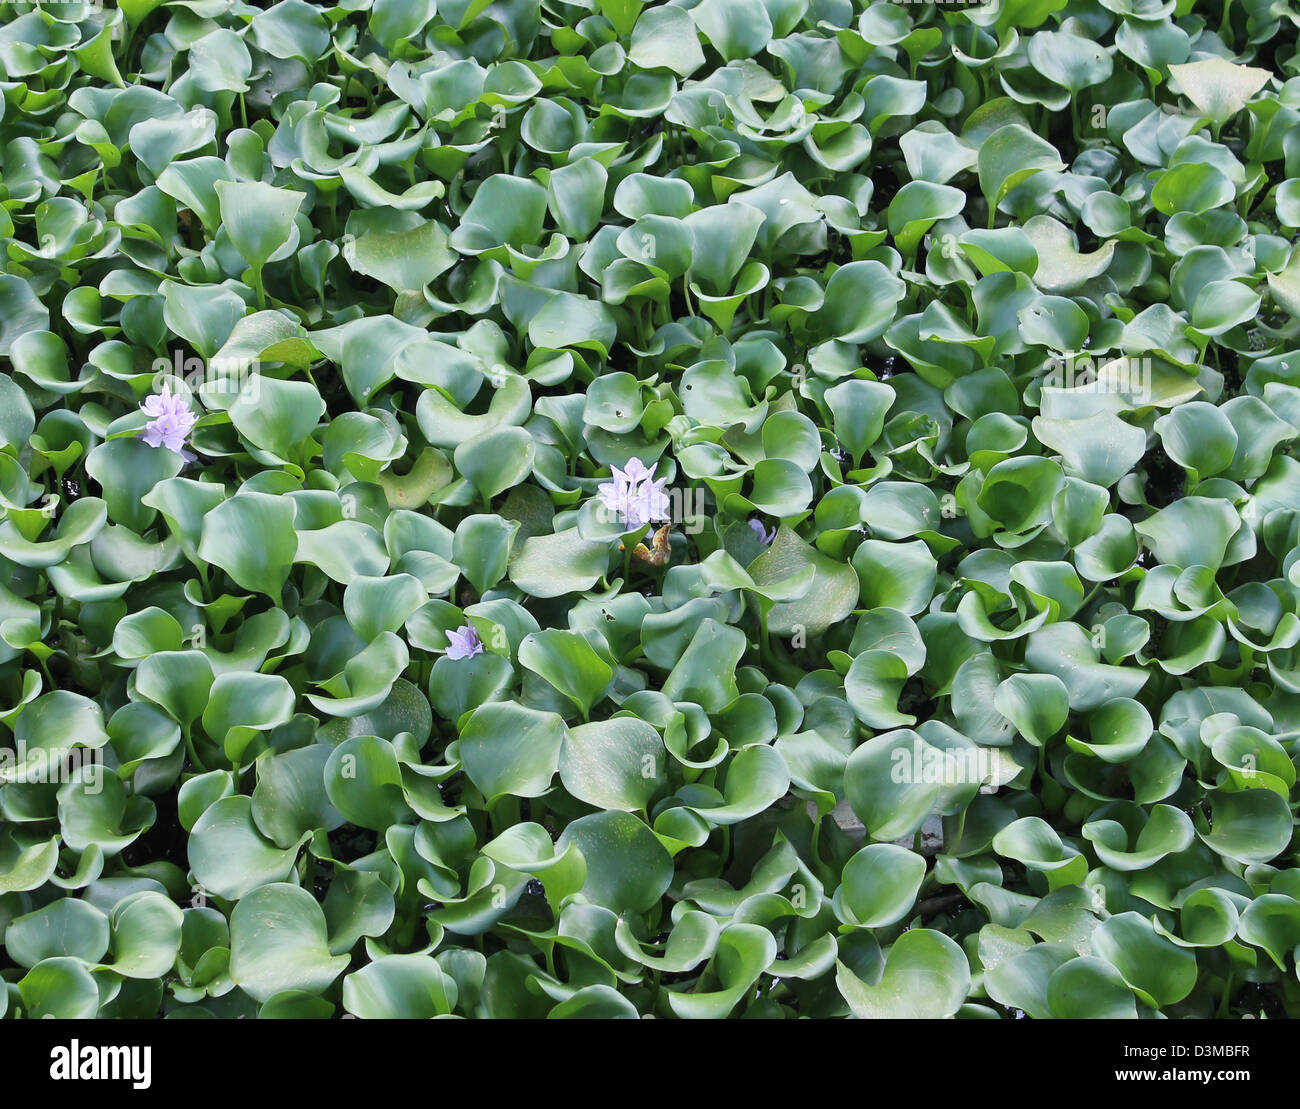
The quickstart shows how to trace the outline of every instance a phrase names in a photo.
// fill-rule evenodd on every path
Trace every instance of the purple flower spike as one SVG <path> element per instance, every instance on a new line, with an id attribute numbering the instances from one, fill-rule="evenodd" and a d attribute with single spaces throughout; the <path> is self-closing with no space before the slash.
<path id="1" fill-rule="evenodd" d="M 653 521 L 668 519 L 670 500 L 665 490 L 666 478 L 655 480 L 652 472 L 637 458 L 630 458 L 623 470 L 612 466 L 613 479 L 598 486 L 598 493 L 602 504 L 616 515 L 623 524 L 631 531 Z"/>
<path id="2" fill-rule="evenodd" d="M 455 631 L 451 631 L 447 633 L 450 644 L 446 651 L 446 658 L 453 660 L 462 660 L 484 652 L 484 647 L 474 626 L 466 624 Z"/>
<path id="3" fill-rule="evenodd" d="M 621 474 L 629 484 L 635 485 L 647 479 L 653 479 L 653 472 L 646 467 L 638 458 L 634 457 L 629 459 L 623 471 L 619 471 L 617 467 L 612 467 L 616 475 Z"/>
<path id="4" fill-rule="evenodd" d="M 636 490 L 629 515 L 629 522 L 634 528 L 653 521 L 667 519 L 670 509 L 670 503 L 665 489 L 666 479 L 643 481 Z"/>
<path id="5" fill-rule="evenodd" d="M 182 397 L 172 395 L 169 385 L 164 384 L 160 393 L 147 398 L 140 407 L 146 416 L 151 417 L 142 434 L 143 440 L 150 446 L 156 448 L 161 446 L 181 455 L 188 460 L 192 460 L 194 456 L 185 450 L 187 438 L 198 419 Z"/>
<path id="6" fill-rule="evenodd" d="M 765 528 L 762 521 L 757 518 L 751 518 L 748 522 L 751 529 L 754 530 L 760 542 L 765 546 L 770 545 L 776 536 L 777 530 L 774 526 L 769 533 Z"/>
<path id="7" fill-rule="evenodd" d="M 629 503 L 629 494 L 628 487 L 625 481 L 620 479 L 615 467 L 616 476 L 613 481 L 602 483 L 598 488 L 599 499 L 604 507 L 622 519 L 627 518 Z"/>

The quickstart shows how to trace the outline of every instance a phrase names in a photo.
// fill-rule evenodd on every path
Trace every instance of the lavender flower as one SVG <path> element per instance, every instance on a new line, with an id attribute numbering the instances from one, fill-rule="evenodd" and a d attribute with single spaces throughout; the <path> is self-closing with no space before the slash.
<path id="1" fill-rule="evenodd" d="M 634 497 L 631 523 L 635 526 L 654 521 L 666 520 L 670 512 L 670 500 L 664 488 L 667 479 L 651 480 L 644 481 L 638 486 Z"/>
<path id="2" fill-rule="evenodd" d="M 760 542 L 765 546 L 770 545 L 777 533 L 777 529 L 774 526 L 769 533 L 765 528 L 761 520 L 757 518 L 751 518 L 748 522 L 751 529 L 754 530 Z"/>
<path id="3" fill-rule="evenodd" d="M 615 474 L 623 476 L 632 485 L 648 479 L 653 480 L 653 471 L 649 469 L 635 456 L 628 460 L 623 471 L 619 471 L 617 467 L 612 467 Z"/>
<path id="4" fill-rule="evenodd" d="M 602 504 L 616 515 L 631 531 L 655 520 L 667 519 L 670 505 L 669 498 L 665 490 L 666 478 L 655 480 L 652 472 L 636 457 L 630 459 L 622 470 L 612 466 L 613 479 L 598 486 L 598 493 Z"/>
<path id="5" fill-rule="evenodd" d="M 445 653 L 447 658 L 453 660 L 462 660 L 484 652 L 484 648 L 476 630 L 473 625 L 462 625 L 458 630 L 447 633 L 450 644 Z"/>
<path id="6" fill-rule="evenodd" d="M 160 393 L 147 398 L 140 407 L 146 416 L 151 417 L 142 434 L 142 438 L 150 446 L 156 448 L 162 446 L 179 454 L 191 461 L 195 456 L 185 449 L 187 438 L 198 418 L 190 409 L 184 398 L 171 393 L 169 385 L 164 384 Z"/>

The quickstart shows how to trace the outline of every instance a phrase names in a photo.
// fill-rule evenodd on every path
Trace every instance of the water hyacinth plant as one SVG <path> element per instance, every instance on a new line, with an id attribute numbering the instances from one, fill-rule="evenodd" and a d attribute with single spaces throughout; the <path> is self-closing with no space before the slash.
<path id="1" fill-rule="evenodd" d="M 398 0 L 30 4 L 0 7 L 0 239 L 0 986 L 0 1018 L 1272 1018 L 1300 1014 L 1300 878 L 1294 829 L 1300 744 L 1300 61 L 1295 6 L 1266 0 L 994 0 L 974 5 L 837 0 Z"/>

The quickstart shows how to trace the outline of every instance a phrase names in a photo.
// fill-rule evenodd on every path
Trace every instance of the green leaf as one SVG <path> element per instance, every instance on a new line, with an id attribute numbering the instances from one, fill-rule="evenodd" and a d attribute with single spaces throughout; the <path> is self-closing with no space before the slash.
<path id="1" fill-rule="evenodd" d="M 557 629 L 548 629 L 528 635 L 519 645 L 518 658 L 521 665 L 541 677 L 576 705 L 585 718 L 606 690 L 613 674 L 609 665 L 599 657 L 588 641 L 576 633 Z"/>
<path id="2" fill-rule="evenodd" d="M 719 988 L 701 992 L 666 991 L 669 1006 L 676 1016 L 687 1019 L 724 1019 L 745 996 L 776 957 L 777 949 L 776 941 L 767 929 L 755 924 L 732 923 L 720 932 L 715 953 L 713 983 Z"/>
<path id="3" fill-rule="evenodd" d="M 632 31 L 628 57 L 631 62 L 645 69 L 668 68 L 682 77 L 688 77 L 706 61 L 691 16 L 683 8 L 667 5 L 650 8 L 640 14 Z"/>
<path id="4" fill-rule="evenodd" d="M 626 812 L 605 811 L 578 818 L 568 824 L 556 843 L 556 851 L 562 851 L 572 842 L 587 862 L 587 876 L 581 892 L 588 901 L 617 913 L 626 911 L 644 912 L 657 903 L 670 883 L 673 873 L 672 860 L 653 832 L 638 817 Z"/>
<path id="5" fill-rule="evenodd" d="M 304 834 L 321 828 L 332 830 L 344 822 L 344 818 L 329 801 L 325 782 L 326 766 L 332 751 L 322 743 L 263 757 L 257 761 L 257 783 L 253 792 L 251 814 L 259 831 L 278 846 L 288 848 L 300 842 Z"/>
<path id="6" fill-rule="evenodd" d="M 965 1000 L 970 984 L 970 970 L 961 948 L 948 937 L 937 931 L 922 928 L 905 932 L 889 949 L 880 978 L 873 984 L 866 983 L 842 962 L 837 961 L 836 984 L 855 1017 L 862 1019 L 938 1019 L 952 1016 Z"/>
<path id="7" fill-rule="evenodd" d="M 144 980 L 161 978 L 171 971 L 181 947 L 183 915 L 180 909 L 165 895 L 148 889 L 131 895 L 119 902 L 112 912 L 112 968 L 115 973 L 131 978 Z"/>
<path id="8" fill-rule="evenodd" d="M 503 796 L 536 797 L 545 792 L 558 767 L 565 730 L 563 719 L 555 713 L 539 711 L 510 702 L 488 703 L 476 709 L 461 731 L 458 748 L 467 776 L 491 804 Z"/>
<path id="9" fill-rule="evenodd" d="M 884 928 L 905 918 L 913 905 L 925 874 L 925 860 L 919 855 L 895 844 L 871 844 L 858 851 L 845 865 L 840 886 L 835 895 L 836 916 L 845 924 L 861 928 Z"/>
<path id="10" fill-rule="evenodd" d="M 86 901 L 63 898 L 55 901 L 42 909 L 11 919 L 5 932 L 5 944 L 8 955 L 19 966 L 32 969 L 45 959 L 66 957 L 96 964 L 108 950 L 110 930 L 108 916 Z"/>
<path id="11" fill-rule="evenodd" d="M 232 182 L 218 181 L 213 185 L 218 198 L 222 223 L 233 244 L 252 270 L 258 273 L 267 262 L 289 245 L 295 217 L 304 197 L 302 193 L 270 186 L 260 182 Z"/>
<path id="12" fill-rule="evenodd" d="M 664 744 L 657 731 L 644 721 L 629 717 L 617 717 L 576 726 L 565 732 L 559 763 L 560 780 L 572 795 L 598 808 L 609 810 L 644 811 L 649 802 L 666 783 L 666 761 Z"/>
<path id="13" fill-rule="evenodd" d="M 198 552 L 200 557 L 224 569 L 239 586 L 262 593 L 278 601 L 298 549 L 298 537 L 294 530 L 295 507 L 288 499 L 257 492 L 242 492 L 220 503 L 204 515 Z"/>
<path id="14" fill-rule="evenodd" d="M 874 840 L 895 840 L 914 834 L 931 814 L 960 809 L 973 797 L 984 778 L 978 749 L 963 736 L 948 729 L 923 735 L 911 730 L 901 729 L 882 733 L 855 748 L 844 769 L 844 789 L 847 800 Z"/>
<path id="15" fill-rule="evenodd" d="M 264 1001 L 288 989 L 315 993 L 328 987 L 346 968 L 350 959 L 345 955 L 331 956 L 326 941 L 326 924 L 323 912 L 311 894 L 299 887 L 278 882 L 253 889 L 237 903 L 230 917 L 230 978 L 255 1000 Z"/>
<path id="16" fill-rule="evenodd" d="M 252 798 L 242 795 L 220 798 L 205 809 L 192 828 L 189 844 L 189 861 L 196 880 L 207 892 L 232 900 L 244 897 L 261 886 L 285 881 L 291 871 L 297 854 L 297 846 L 283 850 L 260 834 L 252 817 Z"/>
<path id="17" fill-rule="evenodd" d="M 1009 123 L 987 136 L 979 148 L 977 163 L 980 186 L 988 206 L 990 228 L 997 209 L 1008 193 L 1034 175 L 1045 170 L 1055 171 L 1065 168 L 1055 147 L 1020 123 Z"/>
<path id="18" fill-rule="evenodd" d="M 311 434 L 325 411 L 325 403 L 312 383 L 270 378 L 258 374 L 251 377 L 227 411 L 232 423 L 247 443 L 281 458 L 287 458 L 291 450 Z"/>
<path id="19" fill-rule="evenodd" d="M 540 598 L 550 598 L 587 589 L 605 574 L 609 561 L 609 548 L 605 544 L 583 540 L 575 527 L 550 535 L 539 535 L 524 539 L 509 564 L 509 579 L 527 594 Z"/>
<path id="20" fill-rule="evenodd" d="M 362 827 L 380 830 L 409 820 L 410 812 L 405 799 L 401 769 L 395 749 L 389 741 L 377 737 L 360 735 L 347 738 L 330 752 L 324 770 L 324 788 L 327 800 L 347 821 Z"/>
<path id="21" fill-rule="evenodd" d="M 883 430 L 886 416 L 896 399 L 893 389 L 882 383 L 851 379 L 826 390 L 824 399 L 833 416 L 835 434 L 840 443 L 851 455 L 855 463 L 860 462 L 866 450 L 878 441 Z"/>
<path id="22" fill-rule="evenodd" d="M 1270 862 L 1288 846 L 1292 835 L 1292 825 L 1286 801 L 1271 790 L 1250 789 L 1236 793 L 1213 791 L 1206 795 L 1214 818 L 1212 828 L 1198 827 L 1198 836 L 1214 851 L 1225 858 L 1248 864 L 1264 864 Z"/>
<path id="23" fill-rule="evenodd" d="M 1154 1007 L 1173 1004 L 1183 999 L 1194 987 L 1197 975 L 1197 963 L 1194 953 L 1178 946 L 1158 934 L 1149 921 L 1136 912 L 1126 912 L 1104 920 L 1092 935 L 1093 950 L 1116 969 L 1141 1000 Z"/>
<path id="24" fill-rule="evenodd" d="M 850 263 L 836 270 L 826 285 L 825 302 L 820 314 L 831 337 L 850 343 L 867 343 L 882 335 L 895 318 L 895 309 L 906 293 L 906 285 L 877 260 Z"/>
<path id="25" fill-rule="evenodd" d="M 1169 65 L 1169 72 L 1181 92 L 1188 97 L 1199 110 L 1214 123 L 1221 124 L 1244 107 L 1247 101 L 1270 80 L 1271 74 L 1265 69 L 1234 64 L 1219 57 L 1213 57 L 1190 63 Z"/>
<path id="26" fill-rule="evenodd" d="M 343 980 L 343 1006 L 350 1013 L 363 1019 L 424 1019 L 450 1014 L 457 1001 L 457 987 L 431 955 L 383 955 Z"/>
<path id="27" fill-rule="evenodd" d="M 773 30 L 768 10 L 761 0 L 704 0 L 690 10 L 690 16 L 714 48 L 727 61 L 752 57 L 768 44 Z"/>
<path id="28" fill-rule="evenodd" d="M 486 504 L 494 497 L 524 480 L 532 470 L 536 453 L 534 439 L 525 429 L 517 427 L 502 427 L 483 433 L 456 446 L 454 458 L 456 469 L 474 485 Z"/>
<path id="29" fill-rule="evenodd" d="M 858 603 L 859 591 L 858 578 L 853 569 L 819 552 L 807 544 L 790 528 L 782 525 L 771 546 L 748 567 L 753 580 L 759 587 L 774 587 L 792 579 L 809 580 L 809 588 L 799 590 L 798 599 L 780 602 L 773 605 L 767 617 L 768 632 L 781 635 L 818 635 L 845 618 Z"/>
<path id="30" fill-rule="evenodd" d="M 36 1019 L 48 1017 L 55 1019 L 91 1019 L 97 1015 L 100 1004 L 99 990 L 85 963 L 78 959 L 69 957 L 57 957 L 44 960 L 25 975 L 18 983 L 18 991 L 27 1015 Z"/>
<path id="31" fill-rule="evenodd" d="M 1054 971 L 1048 984 L 1047 999 L 1053 1015 L 1059 1019 L 1137 1019 L 1136 1001 L 1119 971 L 1101 959 L 1086 955 L 1066 962 Z"/>

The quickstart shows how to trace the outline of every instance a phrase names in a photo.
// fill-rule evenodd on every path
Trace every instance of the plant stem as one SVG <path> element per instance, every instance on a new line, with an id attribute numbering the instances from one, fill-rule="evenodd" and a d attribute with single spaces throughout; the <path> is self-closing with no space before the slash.
<path id="1" fill-rule="evenodd" d="M 1218 1008 L 1217 1015 L 1217 1019 L 1224 1019 L 1228 1017 L 1232 988 L 1234 984 L 1235 976 L 1235 968 L 1230 968 L 1226 977 Z"/>
<path id="2" fill-rule="evenodd" d="M 194 767 L 201 773 L 207 773 L 208 769 L 202 759 L 198 756 L 197 752 L 190 729 L 188 727 L 184 732 L 185 745 L 191 761 Z"/>

